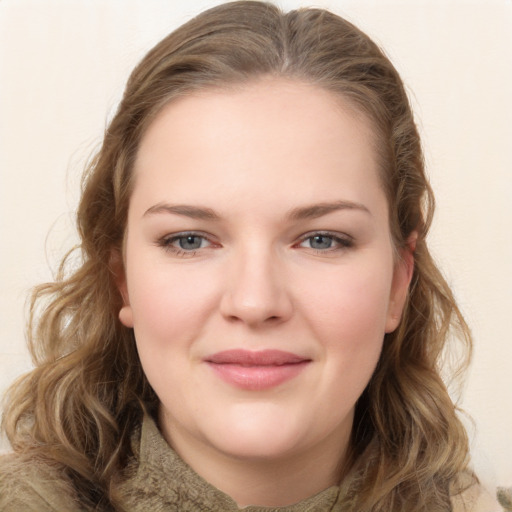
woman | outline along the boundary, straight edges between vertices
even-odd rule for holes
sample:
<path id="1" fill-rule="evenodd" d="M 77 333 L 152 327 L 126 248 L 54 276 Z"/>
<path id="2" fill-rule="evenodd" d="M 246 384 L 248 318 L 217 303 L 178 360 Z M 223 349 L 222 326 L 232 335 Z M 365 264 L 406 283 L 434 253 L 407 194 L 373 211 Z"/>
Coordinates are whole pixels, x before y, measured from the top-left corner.
<path id="1" fill-rule="evenodd" d="M 86 174 L 78 215 L 83 264 L 71 272 L 64 261 L 58 281 L 38 287 L 33 295 L 30 343 L 37 367 L 10 390 L 3 424 L 15 453 L 2 462 L 0 510 L 237 510 L 241 507 L 347 511 L 444 511 L 474 507 L 479 490 L 468 468 L 468 440 L 437 369 L 450 329 L 455 329 L 469 359 L 471 339 L 450 290 L 429 255 L 425 240 L 433 210 L 433 197 L 424 173 L 420 142 L 402 82 L 390 62 L 366 35 L 334 14 L 314 9 L 281 13 L 274 5 L 257 2 L 235 2 L 208 10 L 161 41 L 133 71 L 117 113 L 106 132 L 103 145 Z"/>

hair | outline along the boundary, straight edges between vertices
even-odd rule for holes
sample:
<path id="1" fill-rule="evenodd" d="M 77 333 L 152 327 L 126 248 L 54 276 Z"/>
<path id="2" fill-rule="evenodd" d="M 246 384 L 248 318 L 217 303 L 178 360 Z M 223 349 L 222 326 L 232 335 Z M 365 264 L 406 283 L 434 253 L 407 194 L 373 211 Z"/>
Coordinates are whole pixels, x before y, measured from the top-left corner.
<path id="1" fill-rule="evenodd" d="M 348 492 L 355 511 L 433 511 L 450 509 L 450 494 L 460 487 L 459 478 L 468 465 L 468 438 L 440 374 L 448 339 L 461 342 L 459 370 L 467 367 L 471 350 L 471 336 L 450 289 L 429 253 L 425 239 L 431 222 L 435 202 L 425 172 L 420 140 L 403 83 L 390 61 L 370 38 L 346 20 L 322 9 L 301 9 L 283 13 L 274 4 L 241 0 L 209 9 L 176 30 L 149 51 L 130 76 L 120 106 L 105 132 L 102 146 L 86 168 L 77 216 L 81 255 L 78 267 L 69 253 L 63 261 L 54 281 L 36 287 L 31 298 L 28 340 L 35 368 L 12 386 L 7 396 L 3 426 L 15 452 L 56 463 L 82 497 L 99 507 L 120 509 L 115 489 L 131 454 L 130 437 L 144 413 L 154 414 L 159 401 L 147 381 L 138 358 L 132 330 L 124 327 L 117 317 L 122 304 L 111 257 L 122 250 L 133 180 L 134 161 L 143 134 L 164 106 L 179 97 L 210 88 L 241 86 L 263 77 L 276 77 L 305 82 L 331 92 L 363 114 L 372 124 L 376 136 L 382 183 L 388 200 L 390 230 L 396 248 L 405 247 L 412 232 L 417 232 L 413 276 L 401 323 L 393 333 L 386 334 L 380 359 L 368 386 L 357 403 L 351 443 L 351 460 L 358 461 L 372 446 L 372 459 Z"/>

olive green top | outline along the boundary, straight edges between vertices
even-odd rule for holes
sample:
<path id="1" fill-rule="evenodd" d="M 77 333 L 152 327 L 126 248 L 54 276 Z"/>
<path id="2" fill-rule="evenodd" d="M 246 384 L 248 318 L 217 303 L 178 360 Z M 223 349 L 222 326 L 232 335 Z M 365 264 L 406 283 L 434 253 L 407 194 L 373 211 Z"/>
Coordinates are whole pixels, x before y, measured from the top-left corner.
<path id="1" fill-rule="evenodd" d="M 212 512 L 236 512 L 241 510 L 231 498 L 208 483 L 198 475 L 170 448 L 152 419 L 146 417 L 143 422 L 140 435 L 134 436 L 134 457 L 128 468 L 128 477 L 122 485 L 121 492 L 124 508 L 131 512 L 207 511 Z M 59 476 L 55 468 L 47 465 L 17 465 L 15 456 L 4 456 L 0 461 L 0 512 L 65 512 L 92 511 L 82 505 Z M 269 512 L 278 510 L 282 512 L 354 512 L 345 493 L 350 480 L 350 474 L 340 486 L 333 486 L 306 500 L 291 506 L 276 508 L 251 506 L 242 508 L 244 512 Z M 468 500 L 459 499 L 453 508 L 453 512 L 494 512 L 498 509 L 478 507 L 477 497 L 474 493 L 470 500 L 472 504 L 462 504 Z"/>

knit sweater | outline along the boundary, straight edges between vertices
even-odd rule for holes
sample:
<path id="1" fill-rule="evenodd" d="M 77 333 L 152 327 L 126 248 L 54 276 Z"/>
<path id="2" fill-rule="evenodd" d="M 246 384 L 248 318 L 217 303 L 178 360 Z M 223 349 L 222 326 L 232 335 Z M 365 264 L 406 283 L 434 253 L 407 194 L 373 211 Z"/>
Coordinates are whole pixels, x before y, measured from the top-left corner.
<path id="1" fill-rule="evenodd" d="M 122 485 L 123 507 L 130 512 L 162 512 L 166 511 L 201 512 L 239 512 L 239 508 L 230 497 L 211 485 L 194 472 L 168 445 L 153 420 L 145 417 L 139 435 L 133 437 L 134 456 L 127 469 L 128 477 Z M 70 490 L 54 468 L 47 465 L 17 465 L 15 457 L 7 455 L 0 460 L 0 512 L 90 512 Z M 350 479 L 350 475 L 341 486 L 333 486 L 295 505 L 278 508 L 251 506 L 242 508 L 244 512 L 308 512 L 353 512 L 345 493 Z M 473 489 L 469 495 L 455 499 L 453 512 L 494 512 L 499 509 L 485 507 L 481 498 L 479 489 Z"/>

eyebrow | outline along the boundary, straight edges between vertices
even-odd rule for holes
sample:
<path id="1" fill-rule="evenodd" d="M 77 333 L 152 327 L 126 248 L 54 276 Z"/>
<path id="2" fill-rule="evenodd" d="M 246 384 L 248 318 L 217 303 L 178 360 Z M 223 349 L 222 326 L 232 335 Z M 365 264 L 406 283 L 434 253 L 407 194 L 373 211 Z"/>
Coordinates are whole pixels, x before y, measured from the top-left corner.
<path id="1" fill-rule="evenodd" d="M 333 212 L 341 210 L 354 210 L 361 211 L 370 215 L 372 214 L 369 209 L 364 205 L 360 203 L 343 200 L 340 201 L 321 203 L 311 205 L 292 209 L 287 215 L 290 220 L 302 220 L 318 218 Z"/>
<path id="2" fill-rule="evenodd" d="M 287 218 L 294 221 L 318 218 L 333 212 L 341 210 L 352 210 L 361 211 L 370 215 L 372 214 L 367 207 L 360 203 L 343 200 L 338 201 L 321 203 L 291 209 L 286 216 Z M 143 216 L 166 213 L 178 215 L 199 220 L 210 220 L 217 221 L 222 218 L 211 208 L 188 205 L 175 205 L 164 203 L 158 203 L 147 210 Z"/>
<path id="3" fill-rule="evenodd" d="M 200 220 L 219 220 L 220 216 L 211 208 L 198 207 L 189 205 L 173 205 L 165 203 L 158 203 L 147 210 L 143 216 L 146 216 L 152 214 L 168 213 L 187 217 Z"/>

